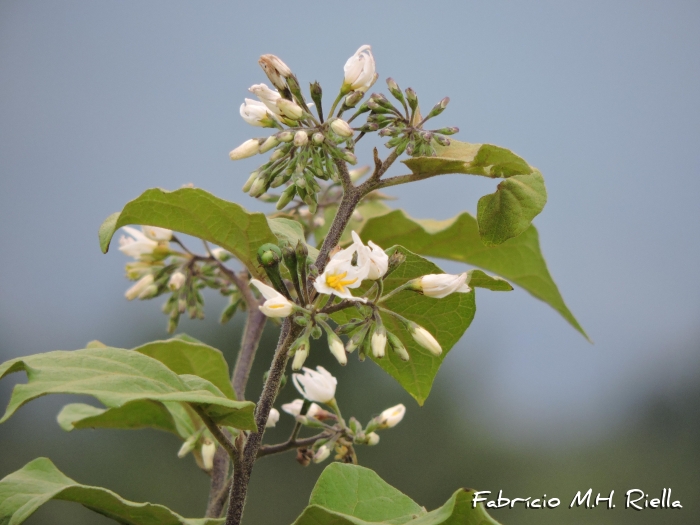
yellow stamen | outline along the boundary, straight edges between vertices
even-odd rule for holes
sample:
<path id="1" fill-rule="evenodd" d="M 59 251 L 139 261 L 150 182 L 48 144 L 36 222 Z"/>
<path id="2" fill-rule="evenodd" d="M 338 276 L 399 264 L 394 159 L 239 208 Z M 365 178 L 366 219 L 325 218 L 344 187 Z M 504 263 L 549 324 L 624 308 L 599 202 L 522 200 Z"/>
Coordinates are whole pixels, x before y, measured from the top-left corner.
<path id="1" fill-rule="evenodd" d="M 331 288 L 337 291 L 344 292 L 345 290 L 345 286 L 356 282 L 358 278 L 343 280 L 347 276 L 347 272 L 342 272 L 344 273 L 338 274 L 326 275 L 326 284 Z"/>

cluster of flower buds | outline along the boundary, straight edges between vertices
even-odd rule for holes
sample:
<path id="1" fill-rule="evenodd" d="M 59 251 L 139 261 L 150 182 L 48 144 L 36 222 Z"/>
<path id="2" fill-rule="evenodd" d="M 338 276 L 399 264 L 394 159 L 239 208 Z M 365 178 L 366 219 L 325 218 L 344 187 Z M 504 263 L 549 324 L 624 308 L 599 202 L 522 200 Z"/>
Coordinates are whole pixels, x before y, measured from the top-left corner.
<path id="1" fill-rule="evenodd" d="M 337 383 L 337 379 L 324 368 L 319 366 L 314 370 L 305 367 L 302 374 L 293 374 L 293 382 L 296 388 L 303 397 L 292 402 L 282 405 L 282 411 L 294 417 L 298 424 L 311 428 L 323 429 L 325 436 L 319 439 L 309 448 L 300 449 L 297 459 L 305 466 L 311 462 L 318 463 L 326 461 L 334 450 L 336 460 L 352 462 L 354 455 L 353 445 L 375 445 L 381 440 L 377 431 L 395 427 L 405 416 L 405 407 L 403 403 L 387 409 L 372 419 L 363 427 L 356 418 L 351 417 L 346 425 L 335 398 Z M 324 409 L 321 405 L 327 406 L 329 410 Z"/>
<path id="2" fill-rule="evenodd" d="M 230 297 L 230 302 L 222 314 L 222 322 L 227 322 L 243 304 L 237 288 L 222 273 L 218 263 L 229 258 L 231 254 L 220 248 L 216 248 L 207 256 L 197 256 L 187 251 L 180 251 L 177 245 L 182 245 L 173 235 L 171 230 L 150 226 L 143 226 L 141 231 L 127 226 L 123 228 L 128 235 L 121 235 L 119 250 L 137 260 L 126 264 L 126 274 L 129 279 L 136 281 L 125 293 L 127 299 L 151 299 L 167 293 L 171 294 L 163 306 L 163 312 L 169 316 L 168 331 L 173 332 L 177 327 L 181 314 L 186 313 L 192 318 L 204 318 L 204 301 L 200 290 L 206 287 L 216 289 L 223 295 Z"/>
<path id="3" fill-rule="evenodd" d="M 336 161 L 341 160 L 354 165 L 357 161 L 354 151 L 354 130 L 347 122 L 332 114 L 338 102 L 342 99 L 343 103 L 340 111 L 354 107 L 361 100 L 377 78 L 374 60 L 369 46 L 363 46 L 346 62 L 344 80 L 339 97 L 331 110 L 330 118 L 323 120 L 322 89 L 317 82 L 311 84 L 310 95 L 313 102 L 307 102 L 300 88 L 297 78 L 286 64 L 275 55 L 263 55 L 258 62 L 277 91 L 264 84 L 253 85 L 249 89 L 259 100 L 246 99 L 240 109 L 241 116 L 249 124 L 260 127 L 277 128 L 278 132 L 267 137 L 250 139 L 230 152 L 230 159 L 237 160 L 272 151 L 269 160 L 252 173 L 242 189 L 254 197 L 261 197 L 271 188 L 288 185 L 278 198 L 277 208 L 281 210 L 297 196 L 314 212 L 317 205 L 317 197 L 320 187 L 316 179 L 339 181 Z M 315 105 L 317 116 L 313 115 L 310 108 Z"/>

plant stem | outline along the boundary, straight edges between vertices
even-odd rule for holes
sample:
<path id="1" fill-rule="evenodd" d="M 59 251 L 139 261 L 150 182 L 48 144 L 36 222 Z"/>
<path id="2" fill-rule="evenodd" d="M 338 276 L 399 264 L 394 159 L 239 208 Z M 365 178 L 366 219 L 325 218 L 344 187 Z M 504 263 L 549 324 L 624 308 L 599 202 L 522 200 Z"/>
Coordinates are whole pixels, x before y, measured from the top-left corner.
<path id="1" fill-rule="evenodd" d="M 246 386 L 256 353 L 267 319 L 267 317 L 257 308 L 257 301 L 253 308 L 249 308 L 249 312 L 242 339 L 241 346 L 232 375 L 232 384 L 235 393 L 238 400 L 244 400 Z"/>
<path id="2" fill-rule="evenodd" d="M 321 433 L 310 437 L 299 439 L 290 440 L 286 442 L 275 445 L 270 445 L 262 446 L 259 450 L 257 456 L 259 458 L 269 455 L 284 452 L 293 449 L 312 445 L 320 439 L 330 437 L 331 433 L 323 432 Z"/>

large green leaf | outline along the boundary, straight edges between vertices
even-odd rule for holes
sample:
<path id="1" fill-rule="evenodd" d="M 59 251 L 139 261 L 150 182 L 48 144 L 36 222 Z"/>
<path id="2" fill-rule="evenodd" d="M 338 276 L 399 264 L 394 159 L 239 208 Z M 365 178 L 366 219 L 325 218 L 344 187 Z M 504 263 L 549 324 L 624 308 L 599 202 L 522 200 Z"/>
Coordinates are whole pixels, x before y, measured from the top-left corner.
<path id="1" fill-rule="evenodd" d="M 32 461 L 19 470 L 0 480 L 0 525 L 19 525 L 32 515 L 40 506 L 53 499 L 79 503 L 92 510 L 125 525 L 217 525 L 223 523 L 224 519 L 192 519 L 184 518 L 166 507 L 149 503 L 135 503 L 124 499 L 107 489 L 79 484 L 59 471 L 48 458 L 39 458 Z"/>
<path id="2" fill-rule="evenodd" d="M 540 172 L 527 164 L 523 159 L 507 149 L 487 144 L 471 144 L 453 140 L 449 146 L 438 147 L 436 157 L 419 157 L 403 161 L 418 177 L 426 178 L 437 175 L 459 173 L 507 179 L 499 184 L 496 192 L 481 198 L 478 203 L 477 214 L 480 235 L 485 245 L 499 244 L 524 232 L 546 204 L 547 196 L 543 178 Z"/>
<path id="3" fill-rule="evenodd" d="M 235 394 L 231 385 L 226 361 L 221 351 L 203 343 L 186 341 L 181 338 L 174 338 L 167 340 L 150 342 L 133 350 L 153 358 L 161 362 L 178 375 L 187 374 L 198 376 L 207 380 L 213 384 L 230 399 L 236 399 Z"/>
<path id="4" fill-rule="evenodd" d="M 322 473 L 312 493 L 308 506 L 294 523 L 294 525 L 362 525 L 381 524 L 402 525 L 409 522 L 416 525 L 499 525 L 486 512 L 480 502 L 473 509 L 472 504 L 473 491 L 464 489 L 459 490 L 440 508 L 429 512 L 402 493 L 385 482 L 372 470 L 360 466 L 337 463 L 332 463 Z"/>
<path id="5" fill-rule="evenodd" d="M 258 248 L 264 243 L 277 243 L 277 238 L 273 233 L 266 217 L 261 213 L 250 213 L 237 204 L 220 199 L 201 189 L 183 188 L 172 192 L 159 189 L 149 189 L 136 199 L 129 202 L 120 213 L 116 213 L 107 218 L 99 229 L 100 244 L 103 252 L 107 252 L 111 239 L 118 228 L 127 225 L 148 225 L 166 228 L 201 238 L 222 247 L 236 256 L 255 276 L 262 278 L 264 274 L 257 266 L 256 255 Z"/>
<path id="6" fill-rule="evenodd" d="M 442 363 L 449 351 L 459 340 L 470 324 L 476 311 L 474 289 L 469 293 L 455 293 L 441 299 L 432 298 L 410 291 L 401 291 L 381 305 L 424 327 L 437 339 L 443 350 L 441 355 L 435 356 L 416 343 L 402 323 L 393 316 L 383 313 L 382 318 L 387 330 L 397 335 L 404 344 L 410 355 L 409 361 L 403 361 L 396 353 L 389 351 L 381 360 L 368 356 L 393 377 L 422 405 L 429 395 L 435 377 Z M 445 273 L 433 263 L 399 246 L 385 250 L 389 254 L 399 251 L 406 256 L 406 261 L 387 277 L 384 282 L 384 292 L 389 292 L 411 279 L 428 274 Z M 353 307 L 336 313 L 334 319 L 340 323 L 358 315 Z"/>
<path id="7" fill-rule="evenodd" d="M 16 385 L 5 413 L 0 422 L 4 422 L 23 404 L 37 397 L 52 393 L 66 393 L 92 395 L 109 408 L 120 407 L 130 402 L 141 400 L 188 403 L 201 408 L 217 423 L 247 430 L 255 430 L 254 403 L 232 400 L 224 395 L 215 385 L 204 379 L 188 374 L 178 375 L 159 361 L 135 351 L 112 348 L 91 348 L 72 351 L 56 351 L 14 359 L 0 365 L 0 379 L 13 372 L 23 371 L 27 373 L 28 383 Z"/>
<path id="8" fill-rule="evenodd" d="M 364 222 L 360 234 L 364 241 L 372 240 L 381 246 L 399 244 L 418 254 L 467 263 L 493 272 L 520 286 L 534 296 L 550 305 L 566 319 L 575 329 L 588 338 L 585 332 L 566 305 L 548 270 L 540 249 L 537 230 L 531 225 L 524 233 L 497 246 L 484 246 L 479 237 L 477 221 L 466 212 L 452 219 L 444 221 L 426 220 L 416 220 L 409 217 L 402 210 L 395 210 L 389 213 L 371 218 Z"/>

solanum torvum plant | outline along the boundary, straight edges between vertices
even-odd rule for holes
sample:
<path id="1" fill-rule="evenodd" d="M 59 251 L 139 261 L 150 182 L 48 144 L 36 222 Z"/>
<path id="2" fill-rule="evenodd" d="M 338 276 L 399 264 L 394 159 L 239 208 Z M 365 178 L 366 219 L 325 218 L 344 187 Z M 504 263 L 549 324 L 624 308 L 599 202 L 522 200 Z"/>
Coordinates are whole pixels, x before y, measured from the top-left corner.
<path id="1" fill-rule="evenodd" d="M 358 463 L 362 446 L 381 446 L 381 434 L 401 423 L 406 406 L 376 406 L 376 416 L 364 422 L 341 411 L 343 389 L 332 372 L 315 363 L 319 340 L 343 367 L 354 353 L 362 361 L 373 361 L 397 381 L 421 405 L 428 396 L 440 364 L 474 319 L 476 288 L 508 292 L 514 283 L 557 310 L 578 332 L 585 334 L 563 301 L 541 255 L 537 232 L 530 222 L 545 207 L 546 191 L 541 173 L 511 151 L 494 145 L 455 141 L 456 127 L 434 127 L 431 122 L 448 108 L 448 97 L 426 110 L 413 89 L 402 90 L 392 78 L 387 79 L 388 96 L 371 91 L 379 77 L 370 46 L 364 45 L 346 61 L 340 89 L 325 101 L 320 84 L 313 82 L 307 97 L 292 69 L 275 55 L 263 55 L 259 62 L 271 84 L 254 84 L 239 111 L 245 122 L 259 129 L 262 136 L 249 139 L 229 153 L 232 160 L 259 156 L 261 164 L 246 180 L 243 189 L 252 197 L 277 205 L 267 217 L 189 186 L 171 192 L 152 188 L 106 219 L 98 233 L 104 253 L 117 229 L 123 229 L 118 249 L 131 259 L 125 270 L 132 283 L 125 298 L 145 300 L 163 296 L 168 332 L 176 331 L 181 314 L 200 319 L 204 313 L 203 289 L 212 288 L 230 299 L 220 319 L 226 323 L 239 312 L 247 318 L 238 355 L 231 375 L 221 352 L 184 334 L 131 349 L 112 348 L 95 341 L 81 350 L 52 352 L 17 358 L 0 365 L 0 377 L 24 370 L 29 382 L 15 386 L 2 423 L 27 401 L 52 392 L 91 395 L 103 405 L 69 404 L 58 414 L 58 423 L 67 431 L 89 428 L 153 428 L 175 434 L 183 443 L 173 456 L 190 457 L 212 478 L 205 518 L 187 519 L 161 505 L 129 502 L 107 489 L 82 485 L 64 475 L 46 458 L 38 458 L 0 481 L 0 523 L 19 524 L 50 498 L 78 502 L 123 524 L 237 525 L 242 522 L 249 481 L 256 462 L 265 456 L 293 451 L 300 465 L 329 462 L 296 525 L 496 523 L 467 489 L 459 489 L 442 508 L 429 512 Z M 475 217 L 465 212 L 448 221 L 416 219 L 388 206 L 383 189 L 444 174 L 464 174 L 499 179 L 495 192 L 480 198 Z M 373 150 L 372 167 L 355 169 L 357 142 L 376 133 L 388 152 Z M 271 361 L 261 393 L 245 391 L 254 358 Z M 283 417 L 295 418 L 293 431 L 284 443 L 264 443 L 264 434 Z M 258 348 L 267 321 L 280 326 L 277 348 Z M 300 397 L 275 409 L 277 396 L 288 375 Z M 448 275 L 426 257 L 456 261 L 476 268 Z M 400 159 L 407 173 L 388 177 L 387 170 Z M 202 240 L 197 249 L 180 233 Z"/>

